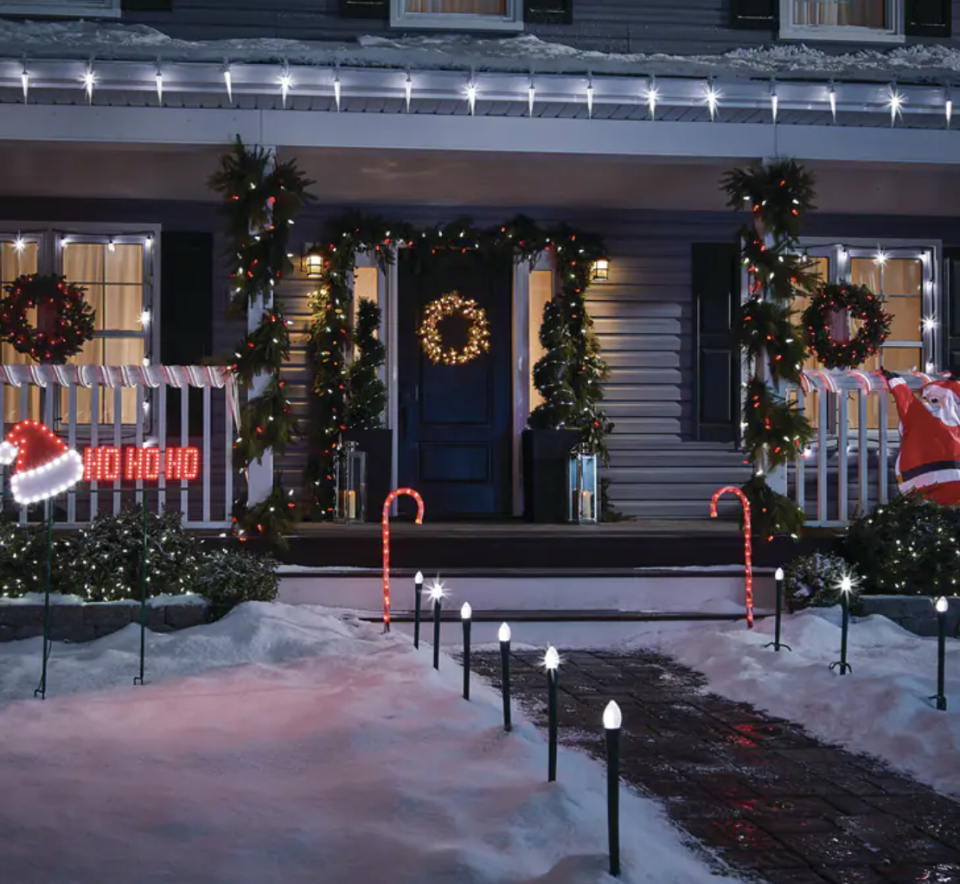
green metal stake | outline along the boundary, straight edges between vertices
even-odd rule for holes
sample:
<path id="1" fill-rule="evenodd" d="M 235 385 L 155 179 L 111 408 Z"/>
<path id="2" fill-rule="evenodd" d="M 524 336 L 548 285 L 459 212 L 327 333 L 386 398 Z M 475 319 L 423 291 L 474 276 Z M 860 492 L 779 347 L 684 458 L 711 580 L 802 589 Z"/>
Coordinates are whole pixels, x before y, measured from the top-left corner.
<path id="1" fill-rule="evenodd" d="M 442 598 L 439 594 L 435 597 L 433 611 L 433 668 L 438 671 L 440 667 L 440 644 L 441 622 L 441 606 Z"/>
<path id="2" fill-rule="evenodd" d="M 43 639 L 42 672 L 40 684 L 33 695 L 45 699 L 47 680 L 47 668 L 50 651 L 50 596 L 52 580 L 52 544 L 53 510 L 52 500 L 45 501 L 47 528 L 47 553 L 45 575 L 45 594 Z"/>
<path id="3" fill-rule="evenodd" d="M 146 605 L 147 595 L 148 555 L 149 548 L 148 533 L 148 489 L 143 487 L 143 523 L 141 580 L 140 645 L 139 676 L 134 678 L 134 685 L 144 685 L 145 660 Z"/>
<path id="4" fill-rule="evenodd" d="M 603 722 L 606 735 L 607 757 L 607 785 L 609 868 L 611 877 L 619 877 L 621 871 L 620 856 L 620 824 L 619 820 L 620 766 L 620 743 L 622 715 L 617 702 L 610 701 L 603 714 Z"/>
<path id="5" fill-rule="evenodd" d="M 508 732 L 512 730 L 511 715 L 510 678 L 510 651 L 511 633 L 508 623 L 502 623 L 497 635 L 500 643 L 501 665 L 501 675 L 503 710 L 504 730 Z"/>
<path id="6" fill-rule="evenodd" d="M 557 738 L 558 716 L 558 692 L 559 656 L 555 648 L 550 645 L 545 655 L 544 664 L 547 671 L 548 687 L 548 782 L 556 782 L 557 772 Z"/>
<path id="7" fill-rule="evenodd" d="M 419 648 L 423 584 L 423 577 L 422 573 L 418 571 L 415 577 L 415 607 L 414 638 L 413 640 L 415 649 Z"/>

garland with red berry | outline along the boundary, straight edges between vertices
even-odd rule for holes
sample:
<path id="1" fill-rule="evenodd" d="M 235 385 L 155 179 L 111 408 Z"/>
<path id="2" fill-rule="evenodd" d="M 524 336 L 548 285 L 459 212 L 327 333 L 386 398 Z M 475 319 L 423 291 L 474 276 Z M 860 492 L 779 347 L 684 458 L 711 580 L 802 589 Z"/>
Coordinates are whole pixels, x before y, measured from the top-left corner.
<path id="1" fill-rule="evenodd" d="M 870 357 L 877 354 L 889 335 L 892 316 L 883 309 L 883 299 L 864 286 L 847 283 L 828 283 L 819 287 L 802 317 L 809 345 L 821 363 L 830 369 L 850 369 L 859 367 Z M 861 321 L 862 325 L 851 339 L 845 342 L 834 340 L 831 329 L 831 322 L 834 315 L 841 311 L 846 311 L 849 317 Z"/>
<path id="2" fill-rule="evenodd" d="M 294 161 L 276 162 L 274 155 L 260 147 L 248 149 L 238 137 L 233 151 L 221 158 L 221 169 L 210 178 L 210 187 L 223 195 L 222 214 L 226 215 L 229 245 L 224 255 L 234 264 L 232 311 L 243 314 L 261 298 L 265 306 L 258 326 L 238 345 L 232 367 L 242 389 L 249 390 L 257 376 L 269 375 L 269 380 L 257 394 L 241 407 L 239 434 L 234 446 L 235 465 L 245 470 L 269 449 L 282 453 L 296 433 L 296 423 L 279 374 L 290 353 L 290 337 L 287 322 L 273 300 L 274 287 L 294 269 L 288 253 L 290 228 L 303 205 L 313 199 L 306 189 L 313 183 L 304 177 Z M 244 499 L 236 501 L 234 518 L 240 538 L 257 534 L 278 545 L 291 528 L 293 504 L 283 492 L 277 475 L 269 498 L 250 508 Z"/>
<path id="3" fill-rule="evenodd" d="M 62 275 L 22 275 L 6 288 L 7 293 L 0 304 L 0 337 L 12 345 L 17 352 L 27 355 L 37 362 L 52 364 L 65 364 L 67 359 L 81 352 L 84 344 L 92 339 L 95 327 L 95 310 L 84 298 L 85 289 L 68 282 Z M 28 313 L 32 308 L 37 310 L 37 328 L 29 324 Z"/>

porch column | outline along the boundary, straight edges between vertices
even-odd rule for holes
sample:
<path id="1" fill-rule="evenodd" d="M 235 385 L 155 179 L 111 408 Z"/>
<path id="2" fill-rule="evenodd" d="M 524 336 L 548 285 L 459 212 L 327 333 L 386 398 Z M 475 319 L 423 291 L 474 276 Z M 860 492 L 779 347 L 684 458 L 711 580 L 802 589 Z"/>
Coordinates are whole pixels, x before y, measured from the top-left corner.
<path id="1" fill-rule="evenodd" d="M 264 501 L 272 493 L 274 478 L 274 457 L 272 449 L 266 449 L 261 459 L 252 461 L 248 468 L 247 484 L 248 488 L 248 506 L 254 506 Z M 248 333 L 252 333 L 260 324 L 264 311 L 273 309 L 274 300 L 273 287 L 266 291 L 262 291 L 248 304 L 247 317 L 247 325 Z M 262 373 L 255 376 L 247 393 L 248 401 L 260 396 L 271 379 L 271 374 Z M 263 145 L 263 149 L 269 154 L 265 172 L 269 174 L 275 166 L 275 148 Z M 271 221 L 272 209 L 267 207 L 267 222 Z"/>

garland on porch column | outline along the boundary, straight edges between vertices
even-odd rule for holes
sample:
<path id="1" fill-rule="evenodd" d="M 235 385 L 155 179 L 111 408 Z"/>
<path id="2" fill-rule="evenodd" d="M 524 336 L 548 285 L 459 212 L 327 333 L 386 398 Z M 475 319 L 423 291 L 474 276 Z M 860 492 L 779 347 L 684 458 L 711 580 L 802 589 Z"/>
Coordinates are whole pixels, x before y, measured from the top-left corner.
<path id="1" fill-rule="evenodd" d="M 748 273 L 750 296 L 742 308 L 737 335 L 746 354 L 749 373 L 743 410 L 743 440 L 754 474 L 743 487 L 751 502 L 755 532 L 768 540 L 781 533 L 796 534 L 804 524 L 804 511 L 768 485 L 767 474 L 790 463 L 809 440 L 813 432 L 803 412 L 778 393 L 780 382 L 800 383 L 800 374 L 806 354 L 803 332 L 793 324 L 790 303 L 798 290 L 808 290 L 816 283 L 797 241 L 802 216 L 813 207 L 813 176 L 791 159 L 745 169 L 734 169 L 722 180 L 732 209 L 752 211 L 751 225 L 742 228 L 742 262 Z"/>
<path id="2" fill-rule="evenodd" d="M 345 348 L 352 338 L 349 322 L 352 293 L 351 280 L 358 252 L 374 252 L 382 267 L 393 260 L 393 247 L 399 245 L 415 250 L 420 261 L 440 251 L 478 254 L 493 259 L 504 257 L 533 266 L 541 252 L 555 251 L 557 272 L 554 310 L 562 323 L 569 346 L 566 386 L 572 393 L 572 403 L 559 420 L 547 420 L 548 411 L 540 412 L 536 420 L 538 426 L 580 428 L 584 440 L 607 461 L 606 436 L 614 429 L 602 408 L 603 388 L 609 370 L 601 357 L 599 342 L 586 305 L 586 292 L 591 282 L 595 262 L 607 255 L 601 239 L 566 226 L 545 230 L 524 215 L 492 228 L 477 228 L 468 217 L 416 232 L 410 225 L 362 215 L 350 215 L 333 226 L 323 247 L 323 272 L 319 289 L 310 300 L 312 318 L 308 336 L 308 360 L 314 371 L 313 389 L 316 396 L 306 478 L 314 492 L 314 512 L 319 519 L 333 516 L 333 456 L 339 435 L 353 425 L 348 417 L 348 369 L 344 361 Z"/>
<path id="3" fill-rule="evenodd" d="M 229 241 L 225 254 L 233 266 L 231 312 L 243 316 L 261 295 L 265 304 L 271 302 L 275 285 L 294 269 L 288 255 L 289 230 L 303 205 L 313 198 L 305 189 L 313 183 L 304 177 L 294 161 L 272 164 L 273 156 L 262 147 L 247 148 L 239 138 L 231 152 L 221 157 L 220 170 L 210 177 L 210 187 L 224 196 L 221 212 L 227 219 L 226 233 Z M 258 374 L 271 376 L 261 392 L 241 406 L 239 434 L 234 446 L 234 466 L 246 470 L 269 449 L 282 453 L 297 430 L 279 371 L 291 352 L 288 324 L 275 302 L 263 310 L 259 325 L 238 344 L 233 367 L 242 390 L 249 390 Z M 234 519 L 239 537 L 259 535 L 276 544 L 290 528 L 292 505 L 275 475 L 273 491 L 267 499 L 250 508 L 244 498 L 236 502 Z"/>

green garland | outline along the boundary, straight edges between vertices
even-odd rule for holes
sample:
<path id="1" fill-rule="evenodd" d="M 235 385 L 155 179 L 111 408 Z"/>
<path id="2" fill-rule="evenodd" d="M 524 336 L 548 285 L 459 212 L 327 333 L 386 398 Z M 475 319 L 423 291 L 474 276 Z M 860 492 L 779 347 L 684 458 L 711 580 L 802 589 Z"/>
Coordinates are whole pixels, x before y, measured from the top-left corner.
<path id="1" fill-rule="evenodd" d="M 780 396 L 776 388 L 782 382 L 798 382 L 806 352 L 803 334 L 793 323 L 789 304 L 798 292 L 811 289 L 815 281 L 808 261 L 799 255 L 797 239 L 804 214 L 813 208 L 813 176 L 791 159 L 760 166 L 730 171 L 722 181 L 731 208 L 751 211 L 751 224 L 740 232 L 743 240 L 742 263 L 749 275 L 750 298 L 742 308 L 736 337 L 746 353 L 750 372 L 743 409 L 744 443 L 754 473 L 743 489 L 752 505 L 754 531 L 768 540 L 781 533 L 797 534 L 806 514 L 789 499 L 773 490 L 767 482 L 767 473 L 791 462 L 810 439 L 813 431 L 803 412 Z M 765 377 L 757 377 L 762 365 Z"/>
<path id="2" fill-rule="evenodd" d="M 288 254 L 290 229 L 299 210 L 313 198 L 306 190 L 312 183 L 301 174 L 294 161 L 272 163 L 274 155 L 260 147 L 247 148 L 238 137 L 232 152 L 221 157 L 220 170 L 210 177 L 209 187 L 223 196 L 222 214 L 226 217 L 227 248 L 224 255 L 236 266 L 230 276 L 233 284 L 232 311 L 243 315 L 261 297 L 269 305 L 275 285 L 294 269 Z M 269 448 L 281 453 L 296 433 L 296 424 L 279 373 L 290 352 L 290 336 L 286 321 L 278 307 L 267 306 L 257 327 L 237 346 L 233 368 L 241 388 L 248 391 L 257 376 L 270 375 L 270 380 L 256 397 L 249 399 L 241 408 L 239 436 L 234 447 L 236 465 L 243 470 L 261 459 Z M 291 505 L 276 506 L 279 484 L 275 478 L 274 492 L 266 501 L 250 510 L 242 500 L 236 507 L 237 530 L 244 538 L 255 532 L 276 544 L 290 528 Z"/>
<path id="3" fill-rule="evenodd" d="M 600 345 L 584 299 L 596 260 L 607 255 L 601 239 L 564 226 L 546 230 L 522 215 L 506 224 L 490 228 L 477 228 L 468 217 L 419 231 L 409 225 L 363 215 L 351 215 L 334 225 L 323 248 L 323 272 L 319 290 L 311 300 L 312 319 L 308 335 L 308 361 L 314 368 L 313 390 L 316 396 L 306 479 L 314 490 L 314 516 L 329 519 L 333 511 L 333 454 L 340 433 L 349 428 L 347 382 L 350 372 L 344 361 L 344 351 L 351 338 L 349 319 L 352 294 L 350 284 L 358 252 L 373 252 L 382 266 L 392 260 L 392 246 L 399 243 L 415 251 L 421 261 L 438 252 L 477 253 L 492 260 L 505 257 L 532 265 L 541 253 L 552 250 L 556 255 L 558 290 L 555 302 L 562 305 L 562 322 L 570 348 L 565 389 L 572 393 L 572 402 L 550 425 L 580 428 L 584 440 L 607 461 L 606 436 L 614 429 L 602 408 L 603 382 L 610 373 L 600 354 Z"/>
<path id="4" fill-rule="evenodd" d="M 811 348 L 823 364 L 829 369 L 840 368 L 848 369 L 860 367 L 870 356 L 877 354 L 889 335 L 892 316 L 883 309 L 883 298 L 876 295 L 867 287 L 848 283 L 829 283 L 821 286 L 814 295 L 802 318 Z M 848 342 L 840 342 L 833 339 L 831 331 L 831 315 L 840 310 L 847 310 L 852 317 L 861 320 L 864 324 Z"/>

